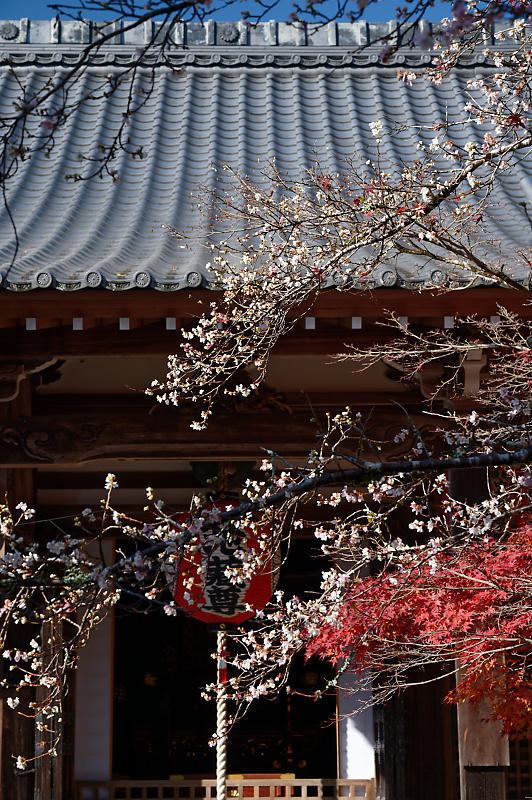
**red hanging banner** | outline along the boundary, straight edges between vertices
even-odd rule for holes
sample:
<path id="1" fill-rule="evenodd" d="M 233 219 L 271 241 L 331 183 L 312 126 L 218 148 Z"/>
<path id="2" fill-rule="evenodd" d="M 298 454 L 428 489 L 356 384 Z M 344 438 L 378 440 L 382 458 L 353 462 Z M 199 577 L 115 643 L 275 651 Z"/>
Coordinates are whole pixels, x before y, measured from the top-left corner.
<path id="1" fill-rule="evenodd" d="M 267 604 L 273 592 L 273 579 L 271 550 L 260 548 L 259 539 L 267 538 L 271 542 L 272 530 L 269 524 L 262 525 L 259 532 L 249 525 L 236 526 L 226 522 L 223 537 L 213 535 L 212 529 L 196 535 L 197 540 L 196 547 L 182 559 L 175 587 L 175 602 L 190 615 L 205 622 L 218 623 L 223 622 L 240 623 L 250 618 Z M 263 562 L 258 571 L 252 570 L 253 575 L 245 576 L 245 569 L 239 569 L 250 557 L 262 555 Z M 238 504 L 230 501 L 218 501 L 206 510 L 217 508 L 222 512 L 234 507 Z M 245 577 L 236 582 L 227 574 L 227 570 L 235 568 Z M 190 515 L 184 514 L 176 521 L 183 525 L 190 519 Z"/>

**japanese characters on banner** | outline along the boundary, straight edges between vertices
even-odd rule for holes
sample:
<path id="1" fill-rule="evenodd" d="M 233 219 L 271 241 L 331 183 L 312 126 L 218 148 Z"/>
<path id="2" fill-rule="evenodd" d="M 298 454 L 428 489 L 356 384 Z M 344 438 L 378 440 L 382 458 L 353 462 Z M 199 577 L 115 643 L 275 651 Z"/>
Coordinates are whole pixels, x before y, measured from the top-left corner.
<path id="1" fill-rule="evenodd" d="M 270 524 L 262 525 L 259 531 L 248 525 L 225 523 L 223 536 L 213 535 L 212 529 L 194 535 L 199 538 L 197 546 L 185 555 L 181 562 L 175 589 L 175 601 L 192 616 L 205 622 L 218 623 L 223 622 L 240 623 L 251 617 L 265 606 L 270 599 L 273 589 L 272 558 L 259 544 L 259 538 L 271 539 L 272 532 Z M 248 576 L 245 569 L 239 571 L 242 575 L 236 583 L 227 570 L 243 566 L 242 553 L 247 561 L 252 555 L 262 556 L 263 563 L 258 570 L 252 569 Z M 233 502 L 218 501 L 210 508 L 224 511 L 238 504 Z M 176 522 L 183 524 L 187 522 L 190 515 L 184 514 Z"/>

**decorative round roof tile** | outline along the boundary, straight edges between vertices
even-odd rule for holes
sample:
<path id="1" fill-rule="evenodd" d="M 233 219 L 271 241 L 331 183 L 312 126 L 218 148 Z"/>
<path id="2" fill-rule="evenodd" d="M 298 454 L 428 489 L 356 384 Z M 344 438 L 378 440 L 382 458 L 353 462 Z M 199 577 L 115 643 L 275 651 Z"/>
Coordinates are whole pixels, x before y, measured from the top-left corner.
<path id="1" fill-rule="evenodd" d="M 42 272 L 37 275 L 36 281 L 37 285 L 41 288 L 49 288 L 52 283 L 52 275 L 48 272 Z"/>
<path id="2" fill-rule="evenodd" d="M 240 37 L 240 32 L 238 27 L 235 23 L 231 23 L 224 26 L 220 26 L 221 30 L 219 32 L 219 39 L 227 43 L 234 43 L 238 41 Z"/>
<path id="3" fill-rule="evenodd" d="M 391 287 L 395 285 L 397 281 L 398 277 L 396 273 L 392 271 L 386 271 L 381 274 L 380 281 L 383 286 Z"/>
<path id="4" fill-rule="evenodd" d="M 200 273 L 196 272 L 189 272 L 186 277 L 186 282 L 189 287 L 194 288 L 198 288 L 202 282 L 202 278 Z"/>
<path id="5" fill-rule="evenodd" d="M 19 28 L 15 24 L 10 22 L 7 22 L 0 25 L 0 37 L 5 40 L 13 40 L 17 38 L 19 34 Z"/>
<path id="6" fill-rule="evenodd" d="M 440 270 L 436 270 L 431 273 L 431 281 L 434 285 L 438 286 L 443 284 L 445 280 L 445 274 Z"/>
<path id="7" fill-rule="evenodd" d="M 102 281 L 102 275 L 98 272 L 89 272 L 86 277 L 86 281 L 88 286 L 92 288 L 95 288 L 101 285 Z"/>
<path id="8" fill-rule="evenodd" d="M 146 272 L 140 272 L 135 275 L 135 283 L 137 287 L 141 288 L 145 288 L 149 286 L 151 282 L 151 276 Z"/>

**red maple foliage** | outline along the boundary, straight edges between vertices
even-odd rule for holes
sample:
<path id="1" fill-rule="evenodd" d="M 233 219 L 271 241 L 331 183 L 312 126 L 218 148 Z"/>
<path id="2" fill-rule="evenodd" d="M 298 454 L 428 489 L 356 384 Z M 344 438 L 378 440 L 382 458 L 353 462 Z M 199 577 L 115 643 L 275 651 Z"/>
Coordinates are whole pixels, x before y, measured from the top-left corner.
<path id="1" fill-rule="evenodd" d="M 460 682 L 446 699 L 450 702 L 489 700 L 494 718 L 501 720 L 505 732 L 515 734 L 531 733 L 532 727 L 532 675 L 530 664 L 532 653 L 532 526 L 522 524 L 519 529 L 500 541 L 486 537 L 473 543 L 427 555 L 410 554 L 392 570 L 383 569 L 378 575 L 359 579 L 351 589 L 341 609 L 336 623 L 324 625 L 307 646 L 307 656 L 317 655 L 336 664 L 347 661 L 351 670 L 358 672 L 371 668 L 377 676 L 389 674 L 391 665 L 400 662 L 406 667 L 455 660 L 461 664 Z"/>

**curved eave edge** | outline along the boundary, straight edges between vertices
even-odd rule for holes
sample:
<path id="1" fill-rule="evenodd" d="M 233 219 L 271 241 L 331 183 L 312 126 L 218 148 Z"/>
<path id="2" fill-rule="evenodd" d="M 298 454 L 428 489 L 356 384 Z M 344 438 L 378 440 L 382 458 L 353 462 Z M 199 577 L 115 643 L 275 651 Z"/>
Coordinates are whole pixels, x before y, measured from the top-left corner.
<path id="1" fill-rule="evenodd" d="M 223 67 L 232 68 L 245 67 L 258 68 L 273 67 L 280 68 L 355 67 L 359 68 L 379 66 L 386 69 L 404 66 L 415 68 L 426 68 L 432 61 L 435 54 L 425 51 L 397 51 L 384 62 L 377 51 L 354 52 L 350 51 L 338 52 L 338 48 L 331 48 L 333 52 L 271 52 L 241 52 L 229 51 L 223 52 L 204 51 L 168 53 L 163 64 L 153 54 L 144 54 L 142 64 L 144 68 L 163 67 Z M 14 51 L 6 55 L 11 67 L 34 65 L 45 67 L 72 66 L 79 62 L 79 54 L 72 51 L 53 52 L 31 51 Z M 118 51 L 100 52 L 90 60 L 90 66 L 114 66 L 127 67 L 137 63 L 138 55 L 132 47 L 131 52 Z M 458 63 L 458 67 L 465 68 L 484 66 L 493 67 L 493 62 L 483 51 L 462 57 Z"/>
<path id="2" fill-rule="evenodd" d="M 144 290 L 148 289 L 163 292 L 173 292 L 182 290 L 207 289 L 213 291 L 219 291 L 221 287 L 214 282 L 202 278 L 198 281 L 174 283 L 151 280 L 147 285 L 138 285 L 133 281 L 102 281 L 96 287 L 80 281 L 76 282 L 54 281 L 46 285 L 40 285 L 27 281 L 13 281 L 5 280 L 0 287 L 0 291 L 19 293 L 49 289 L 53 289 L 60 292 L 70 292 L 91 289 L 114 291 Z M 348 281 L 341 283 L 331 281 L 323 284 L 323 289 L 340 290 L 372 291 L 380 288 L 401 290 L 454 289 L 477 287 L 492 287 L 499 284 L 497 280 L 478 277 L 452 278 L 443 274 L 419 280 L 408 280 L 386 273 L 379 278 L 361 281 Z M 523 288 L 526 283 L 522 281 Z"/>

